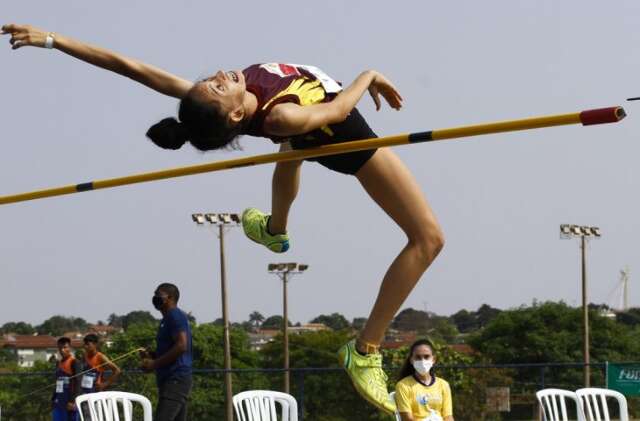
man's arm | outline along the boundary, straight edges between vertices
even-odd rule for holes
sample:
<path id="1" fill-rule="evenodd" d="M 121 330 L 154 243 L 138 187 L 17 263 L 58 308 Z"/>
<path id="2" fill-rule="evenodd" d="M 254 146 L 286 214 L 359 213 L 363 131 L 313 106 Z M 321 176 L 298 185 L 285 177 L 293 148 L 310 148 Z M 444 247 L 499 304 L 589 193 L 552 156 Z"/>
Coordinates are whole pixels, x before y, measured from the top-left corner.
<path id="1" fill-rule="evenodd" d="M 170 365 L 174 362 L 184 353 L 188 350 L 188 342 L 187 335 L 186 331 L 179 331 L 174 338 L 175 342 L 173 346 L 164 354 L 160 357 L 152 361 L 152 365 L 149 369 L 154 369 L 161 368 L 165 366 Z"/>

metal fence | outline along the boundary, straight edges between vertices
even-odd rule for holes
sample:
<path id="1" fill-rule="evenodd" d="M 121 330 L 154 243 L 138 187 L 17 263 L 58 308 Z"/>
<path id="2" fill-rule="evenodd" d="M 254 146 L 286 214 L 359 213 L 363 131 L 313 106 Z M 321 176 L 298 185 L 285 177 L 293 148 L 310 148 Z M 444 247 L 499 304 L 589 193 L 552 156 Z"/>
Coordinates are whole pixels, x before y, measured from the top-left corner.
<path id="1" fill-rule="evenodd" d="M 436 375 L 448 381 L 452 387 L 455 421 L 539 420 L 539 410 L 535 397 L 535 391 L 550 387 L 574 390 L 582 387 L 584 365 L 580 363 L 542 363 L 536 364 L 456 365 L 439 365 Z M 299 403 L 299 419 L 307 421 L 384 420 L 390 419 L 378 412 L 356 394 L 342 368 L 291 368 L 291 393 Z M 13 372 L 0 374 L 0 405 L 3 410 L 3 420 L 36 421 L 49 419 L 51 389 L 23 398 L 39 388 L 46 388 L 53 378 L 51 372 Z M 224 384 L 224 369 L 194 369 L 194 383 L 189 406 L 189 419 L 196 421 L 223 420 L 224 416 L 225 391 Z M 259 389 L 282 390 L 284 369 L 232 369 L 234 394 L 244 390 Z M 125 370 L 116 388 L 145 395 L 155 403 L 157 396 L 154 377 L 137 370 Z M 605 387 L 606 363 L 591 364 L 591 385 L 595 387 Z M 636 398 L 629 398 L 630 414 L 637 416 L 636 410 L 640 405 Z M 396 380 L 397 368 L 388 368 L 390 390 Z M 489 392 L 498 389 L 505 393 L 494 394 Z"/>

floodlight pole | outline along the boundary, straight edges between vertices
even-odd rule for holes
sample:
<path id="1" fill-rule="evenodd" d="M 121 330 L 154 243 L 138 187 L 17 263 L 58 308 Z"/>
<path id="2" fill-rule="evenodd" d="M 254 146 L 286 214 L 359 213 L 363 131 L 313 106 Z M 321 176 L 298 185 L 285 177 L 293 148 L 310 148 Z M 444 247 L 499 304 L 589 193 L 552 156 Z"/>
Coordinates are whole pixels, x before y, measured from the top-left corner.
<path id="1" fill-rule="evenodd" d="M 221 275 L 221 292 L 222 306 L 223 328 L 224 356 L 225 380 L 225 395 L 226 421 L 233 421 L 233 411 L 232 400 L 233 396 L 232 383 L 231 362 L 229 324 L 227 298 L 226 273 L 224 246 L 224 224 L 218 226 L 219 231 L 220 253 Z"/>
<path id="2" fill-rule="evenodd" d="M 290 390 L 290 385 L 289 364 L 290 362 L 289 353 L 288 320 L 288 304 L 287 295 L 288 297 L 287 288 L 288 281 L 287 277 L 288 271 L 282 272 L 283 288 L 283 334 L 284 356 L 284 392 L 289 394 Z"/>
<path id="3" fill-rule="evenodd" d="M 560 227 L 561 238 L 580 237 L 581 259 L 581 280 L 582 292 L 583 346 L 584 378 L 584 384 L 585 388 L 590 387 L 590 349 L 589 326 L 589 318 L 587 290 L 587 272 L 586 259 L 587 237 L 593 237 L 597 239 L 601 236 L 600 229 L 597 227 L 582 226 L 563 224 Z"/>
<path id="4" fill-rule="evenodd" d="M 239 225 L 239 218 L 237 214 L 218 214 L 210 213 L 206 214 L 193 214 L 191 219 L 199 225 L 204 225 L 205 221 L 217 226 L 218 232 L 220 252 L 221 284 L 221 294 L 222 308 L 224 355 L 225 383 L 225 421 L 233 421 L 233 405 L 232 401 L 233 397 L 231 365 L 230 338 L 230 333 L 228 313 L 228 306 L 226 276 L 226 270 L 224 246 L 224 234 L 225 226 L 235 226 Z"/>
<path id="5" fill-rule="evenodd" d="M 285 393 L 290 393 L 290 366 L 289 349 L 288 320 L 288 274 L 300 274 L 308 268 L 308 265 L 304 264 L 291 263 L 281 264 L 283 263 L 275 264 L 271 263 L 268 267 L 269 272 L 277 275 L 283 282 L 283 323 L 282 327 L 283 335 L 283 352 L 284 362 L 283 366 L 284 372 L 284 378 L 283 389 Z"/>
<path id="6" fill-rule="evenodd" d="M 585 388 L 590 387 L 590 359 L 589 346 L 590 342 L 589 337 L 589 315 L 588 311 L 587 288 L 586 263 L 586 239 L 585 235 L 581 235 L 581 266 L 582 288 L 582 299 L 583 321 L 583 344 L 584 368 L 584 382 Z"/>

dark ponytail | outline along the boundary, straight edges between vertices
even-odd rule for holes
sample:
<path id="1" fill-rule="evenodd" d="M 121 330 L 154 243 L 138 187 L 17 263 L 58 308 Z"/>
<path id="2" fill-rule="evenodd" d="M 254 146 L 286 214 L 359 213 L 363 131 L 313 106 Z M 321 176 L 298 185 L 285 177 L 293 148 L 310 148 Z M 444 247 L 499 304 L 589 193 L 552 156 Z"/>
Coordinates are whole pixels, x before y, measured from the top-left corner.
<path id="1" fill-rule="evenodd" d="M 175 150 L 180 149 L 189 138 L 188 130 L 183 123 L 178 122 L 174 117 L 164 119 L 150 127 L 146 134 L 156 145 L 164 149 L 168 149 Z"/>
<path id="2" fill-rule="evenodd" d="M 188 141 L 197 149 L 205 151 L 228 147 L 233 149 L 238 148 L 234 141 L 243 131 L 242 123 L 232 126 L 228 126 L 226 116 L 219 112 L 216 106 L 197 97 L 196 84 L 189 92 L 186 97 L 181 100 L 178 113 L 179 121 L 172 117 L 164 119 L 150 127 L 146 134 L 148 138 L 152 140 L 154 144 L 162 148 L 175 150 L 179 149 Z"/>

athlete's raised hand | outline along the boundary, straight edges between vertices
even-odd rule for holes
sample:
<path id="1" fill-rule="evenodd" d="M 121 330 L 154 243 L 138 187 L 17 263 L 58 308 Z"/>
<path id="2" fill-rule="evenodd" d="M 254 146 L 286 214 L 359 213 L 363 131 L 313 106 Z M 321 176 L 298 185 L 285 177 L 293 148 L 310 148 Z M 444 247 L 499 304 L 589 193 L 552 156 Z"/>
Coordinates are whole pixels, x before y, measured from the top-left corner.
<path id="1" fill-rule="evenodd" d="M 375 71 L 374 78 L 369 87 L 368 90 L 376 106 L 376 110 L 380 110 L 381 107 L 380 94 L 392 108 L 399 110 L 402 106 L 402 98 L 396 88 L 385 76 L 378 72 Z"/>
<path id="2" fill-rule="evenodd" d="M 52 34 L 29 25 L 6 24 L 1 27 L 1 35 L 9 34 L 11 37 L 9 41 L 13 50 L 26 46 L 45 47 L 46 38 Z"/>

